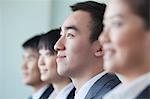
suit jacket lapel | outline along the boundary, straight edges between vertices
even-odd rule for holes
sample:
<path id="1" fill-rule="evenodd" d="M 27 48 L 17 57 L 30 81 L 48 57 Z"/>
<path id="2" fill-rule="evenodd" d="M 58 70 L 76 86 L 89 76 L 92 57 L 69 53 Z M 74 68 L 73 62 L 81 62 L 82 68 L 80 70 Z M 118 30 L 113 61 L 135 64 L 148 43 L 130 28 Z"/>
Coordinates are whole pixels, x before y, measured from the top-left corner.
<path id="1" fill-rule="evenodd" d="M 54 90 L 52 85 L 50 85 L 44 92 L 41 96 L 40 99 L 48 99 L 49 96 L 52 92 Z"/>
<path id="2" fill-rule="evenodd" d="M 71 91 L 67 97 L 67 99 L 74 99 L 75 93 L 75 89 L 76 91 L 75 86 Z"/>
<path id="3" fill-rule="evenodd" d="M 98 96 L 103 96 L 104 94 L 110 90 L 111 89 L 108 89 L 104 87 L 107 83 L 115 78 L 117 78 L 117 82 L 116 82 L 115 86 L 119 84 L 120 82 L 120 81 L 117 77 L 116 75 L 111 75 L 113 74 L 106 73 L 106 74 L 102 76 L 99 80 L 94 83 L 94 84 L 90 89 L 85 98 L 86 99 L 91 99 L 97 95 L 98 94 L 100 95 Z M 114 87 L 113 85 L 112 87 Z"/>
<path id="4" fill-rule="evenodd" d="M 137 99 L 150 99 L 150 85 L 142 91 L 136 98 Z"/>

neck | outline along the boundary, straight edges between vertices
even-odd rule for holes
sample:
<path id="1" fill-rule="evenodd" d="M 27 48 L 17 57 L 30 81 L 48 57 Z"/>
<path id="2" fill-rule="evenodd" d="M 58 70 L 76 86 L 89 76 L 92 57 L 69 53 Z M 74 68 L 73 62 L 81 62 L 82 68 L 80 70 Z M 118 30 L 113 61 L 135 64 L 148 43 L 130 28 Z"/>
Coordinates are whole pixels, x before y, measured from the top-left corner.
<path id="1" fill-rule="evenodd" d="M 32 86 L 33 90 L 32 89 L 33 93 L 35 93 L 41 89 L 41 88 L 47 84 L 44 83 L 39 83 L 41 84 L 36 84 Z"/>
<path id="2" fill-rule="evenodd" d="M 150 72 L 150 68 L 149 67 L 147 68 L 143 67 L 141 68 L 136 70 L 136 68 L 134 71 L 130 71 L 127 73 L 122 74 L 124 77 L 126 81 L 126 83 L 129 83 L 137 79 L 143 75 L 149 72 Z"/>

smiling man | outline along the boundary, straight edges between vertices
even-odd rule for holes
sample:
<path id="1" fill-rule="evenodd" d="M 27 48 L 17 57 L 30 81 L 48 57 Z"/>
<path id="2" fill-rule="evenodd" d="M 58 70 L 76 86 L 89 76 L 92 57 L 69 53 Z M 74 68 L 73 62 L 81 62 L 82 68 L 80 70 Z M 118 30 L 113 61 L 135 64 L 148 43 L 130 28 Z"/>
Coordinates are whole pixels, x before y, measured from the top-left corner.
<path id="1" fill-rule="evenodd" d="M 103 21 L 103 16 L 105 9 L 106 5 L 105 4 L 101 4 L 93 1 L 89 1 L 85 2 L 81 2 L 71 6 L 73 13 L 66 19 L 61 28 L 61 36 L 60 38 L 55 45 L 55 50 L 59 51 L 58 52 L 57 57 L 57 63 L 58 65 L 57 70 L 60 75 L 67 76 L 71 78 L 76 88 L 76 90 L 75 99 L 101 99 L 104 94 L 105 94 L 113 88 L 118 84 L 120 83 L 120 80 L 116 77 L 118 76 L 110 74 L 103 70 L 103 63 L 102 59 L 103 55 L 103 51 L 98 41 L 98 37 L 101 33 L 103 28 L 102 19 Z"/>
<path id="2" fill-rule="evenodd" d="M 32 87 L 33 92 L 31 97 L 28 98 L 30 99 L 47 99 L 53 90 L 53 89 L 52 85 L 49 85 L 48 82 L 41 81 L 40 76 L 40 74 L 38 66 L 39 53 L 38 52 L 38 45 L 41 35 L 36 35 L 38 36 L 35 36 L 31 38 L 24 42 L 22 46 L 24 50 L 23 59 L 22 69 L 23 75 L 23 83 Z"/>

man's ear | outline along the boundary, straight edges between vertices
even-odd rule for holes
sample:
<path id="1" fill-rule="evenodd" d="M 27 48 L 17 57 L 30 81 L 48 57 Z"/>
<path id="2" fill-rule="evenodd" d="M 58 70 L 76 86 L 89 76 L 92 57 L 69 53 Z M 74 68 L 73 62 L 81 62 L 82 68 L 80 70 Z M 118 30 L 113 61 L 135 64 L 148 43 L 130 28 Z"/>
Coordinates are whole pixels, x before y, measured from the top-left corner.
<path id="1" fill-rule="evenodd" d="M 102 47 L 100 48 L 95 52 L 95 56 L 100 57 L 102 57 L 104 55 L 104 51 L 103 51 Z"/>
<path id="2" fill-rule="evenodd" d="M 97 57 L 102 57 L 104 54 L 104 52 L 101 44 L 97 41 L 95 41 L 95 43 L 94 47 L 95 45 L 94 50 L 94 55 Z"/>

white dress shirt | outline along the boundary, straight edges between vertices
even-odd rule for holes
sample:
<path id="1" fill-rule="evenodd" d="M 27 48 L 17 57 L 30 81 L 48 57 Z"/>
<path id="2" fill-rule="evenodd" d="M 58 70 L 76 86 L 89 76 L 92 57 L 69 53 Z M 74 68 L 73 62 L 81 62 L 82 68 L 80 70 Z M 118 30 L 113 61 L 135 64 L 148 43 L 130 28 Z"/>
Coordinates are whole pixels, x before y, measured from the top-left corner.
<path id="1" fill-rule="evenodd" d="M 74 87 L 75 86 L 71 83 L 67 85 L 56 95 L 55 93 L 52 93 L 52 95 L 50 95 L 48 99 L 67 99 L 67 97 Z"/>
<path id="2" fill-rule="evenodd" d="M 75 98 L 73 99 L 84 99 L 88 92 L 95 82 L 101 78 L 101 77 L 107 73 L 105 70 L 104 72 L 100 73 L 85 83 L 78 92 L 75 93 Z"/>
<path id="3" fill-rule="evenodd" d="M 32 99 L 39 99 L 44 92 L 49 86 L 50 85 L 46 85 L 43 87 L 42 88 L 32 95 Z"/>
<path id="4" fill-rule="evenodd" d="M 147 87 L 148 87 L 149 84 L 150 86 L 150 72 L 140 77 L 134 81 L 128 84 L 127 83 L 123 83 L 114 88 L 114 89 L 104 96 L 103 99 L 134 99 Z"/>

